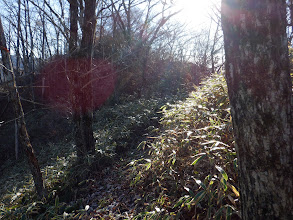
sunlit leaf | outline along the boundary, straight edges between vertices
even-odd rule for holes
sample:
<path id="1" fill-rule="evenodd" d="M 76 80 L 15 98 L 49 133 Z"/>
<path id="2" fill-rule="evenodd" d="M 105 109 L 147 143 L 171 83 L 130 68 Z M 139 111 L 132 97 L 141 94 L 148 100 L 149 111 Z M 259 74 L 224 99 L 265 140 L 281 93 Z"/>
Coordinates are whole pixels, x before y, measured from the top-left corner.
<path id="1" fill-rule="evenodd" d="M 205 154 L 199 157 L 195 160 L 193 162 L 191 165 L 195 165 L 194 166 L 200 161 L 204 158 L 206 157 L 206 152 Z"/>
<path id="2" fill-rule="evenodd" d="M 138 146 L 137 148 L 140 149 L 144 149 L 146 145 L 146 141 L 142 141 Z"/>
<path id="3" fill-rule="evenodd" d="M 215 168 L 222 174 L 223 178 L 227 181 L 228 180 L 228 176 L 226 172 L 219 166 L 216 165 Z"/>
<path id="4" fill-rule="evenodd" d="M 212 152 L 213 151 L 222 150 L 226 150 L 226 148 L 224 147 L 213 147 L 209 150 Z"/>
<path id="5" fill-rule="evenodd" d="M 152 164 L 150 163 L 145 164 L 146 166 L 146 170 L 149 170 Z"/>
<path id="6" fill-rule="evenodd" d="M 192 131 L 188 131 L 187 133 L 187 137 L 188 139 L 193 132 Z M 188 120 L 187 122 L 189 122 Z"/>
<path id="7" fill-rule="evenodd" d="M 223 186 L 225 192 L 226 190 L 227 192 L 227 187 L 228 189 L 227 184 L 227 180 L 226 182 L 225 178 L 221 178 L 221 182 Z"/>
<path id="8" fill-rule="evenodd" d="M 200 180 L 197 179 L 195 180 L 198 185 L 199 185 L 204 189 L 206 189 L 207 188 L 204 183 Z"/>
<path id="9" fill-rule="evenodd" d="M 232 190 L 237 197 L 241 196 L 240 195 L 240 194 L 236 188 L 236 187 L 232 185 L 229 183 L 226 184 L 232 189 Z"/>
<path id="10" fill-rule="evenodd" d="M 233 165 L 235 170 L 237 170 L 238 166 L 237 162 L 237 158 L 236 157 L 233 161 Z"/>
<path id="11" fill-rule="evenodd" d="M 184 201 L 186 201 L 187 198 L 189 198 L 191 197 L 187 195 L 185 196 L 180 198 L 177 202 L 173 207 L 174 208 L 178 207 L 182 205 Z"/>
<path id="12" fill-rule="evenodd" d="M 184 187 L 184 188 L 193 198 L 195 195 L 192 190 L 191 191 L 188 187 Z"/>
<path id="13" fill-rule="evenodd" d="M 173 158 L 172 161 L 172 165 L 174 165 L 176 161 L 176 158 Z"/>

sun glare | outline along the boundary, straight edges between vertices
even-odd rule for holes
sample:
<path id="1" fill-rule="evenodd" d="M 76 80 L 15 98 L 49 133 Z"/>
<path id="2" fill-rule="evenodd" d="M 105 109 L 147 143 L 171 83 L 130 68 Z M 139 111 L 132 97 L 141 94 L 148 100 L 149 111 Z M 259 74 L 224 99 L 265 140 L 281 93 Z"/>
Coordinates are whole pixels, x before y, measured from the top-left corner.
<path id="1" fill-rule="evenodd" d="M 196 28 L 200 26 L 210 25 L 211 19 L 209 15 L 212 14 L 212 6 L 218 2 L 220 1 L 216 0 L 175 0 L 174 2 L 175 6 L 175 10 L 181 10 L 179 14 L 177 16 L 178 21 L 181 22 L 185 23 L 191 28 Z"/>

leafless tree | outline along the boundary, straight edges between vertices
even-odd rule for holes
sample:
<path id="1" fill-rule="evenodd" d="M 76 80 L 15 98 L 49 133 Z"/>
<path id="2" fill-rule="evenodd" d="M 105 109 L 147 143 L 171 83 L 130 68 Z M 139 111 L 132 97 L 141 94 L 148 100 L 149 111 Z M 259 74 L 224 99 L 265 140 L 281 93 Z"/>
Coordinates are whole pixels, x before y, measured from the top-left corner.
<path id="1" fill-rule="evenodd" d="M 17 122 L 17 126 L 19 130 L 20 141 L 25 150 L 27 157 L 33 177 L 37 193 L 41 198 L 46 195 L 46 192 L 44 186 L 42 175 L 37 158 L 35 156 L 33 148 L 31 144 L 29 136 L 27 131 L 26 126 L 23 109 L 21 103 L 20 98 L 16 84 L 15 76 L 9 52 L 6 45 L 6 41 L 2 24 L 0 17 L 0 47 L 1 51 L 2 59 L 6 73 L 11 73 L 13 81 L 13 86 L 10 92 L 14 107 L 15 115 Z"/>

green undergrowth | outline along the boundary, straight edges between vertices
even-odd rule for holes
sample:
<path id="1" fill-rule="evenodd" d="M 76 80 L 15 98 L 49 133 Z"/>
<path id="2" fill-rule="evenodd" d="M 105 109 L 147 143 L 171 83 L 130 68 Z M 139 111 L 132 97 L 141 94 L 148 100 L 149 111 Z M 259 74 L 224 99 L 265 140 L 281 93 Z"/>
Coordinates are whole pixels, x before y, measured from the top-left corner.
<path id="1" fill-rule="evenodd" d="M 0 179 L 1 183 L 0 201 L 0 218 L 5 219 L 45 219 L 51 216 L 59 215 L 59 206 L 55 205 L 55 200 L 57 200 L 66 187 L 69 172 L 76 160 L 76 156 L 71 143 L 65 143 L 69 140 L 65 139 L 58 144 L 50 143 L 42 149 L 40 149 L 37 155 L 40 163 L 45 185 L 48 192 L 48 198 L 41 200 L 38 199 L 34 189 L 34 184 L 25 158 L 17 162 L 6 161 L 4 172 Z"/>
<path id="2" fill-rule="evenodd" d="M 221 74 L 215 74 L 208 78 L 184 101 L 179 101 L 180 97 L 161 97 L 133 99 L 129 97 L 119 104 L 110 106 L 105 106 L 95 113 L 93 128 L 97 151 L 96 155 L 86 157 L 82 163 L 77 160 L 73 139 L 70 133 L 58 142 L 47 144 L 47 147 L 39 148 L 38 155 L 48 193 L 48 199 L 38 200 L 35 194 L 31 176 L 25 160 L 17 163 L 7 162 L 5 166 L 4 173 L 0 178 L 1 184 L 6 187 L 1 187 L 0 218 L 5 219 L 87 219 L 90 215 L 94 219 L 116 219 L 123 214 L 123 219 L 239 219 L 239 200 L 237 166 L 237 161 L 234 146 L 227 88 L 224 78 Z M 116 206 L 126 210 L 124 214 L 113 210 Z M 113 195 L 118 196 L 122 204 L 116 205 Z M 98 176 L 107 180 L 103 186 L 99 185 L 102 180 Z M 121 186 L 117 186 L 117 181 L 121 181 Z M 99 196 L 104 192 L 106 196 Z M 122 189 L 128 189 L 125 193 Z M 110 190 L 107 194 L 104 190 Z M 97 208 L 93 208 L 96 202 Z"/>
<path id="3" fill-rule="evenodd" d="M 94 126 L 94 135 L 96 139 L 96 145 L 100 152 L 104 152 L 103 151 L 111 154 L 116 153 L 120 153 L 137 146 L 137 145 L 141 140 L 146 132 L 146 130 L 149 126 L 153 126 L 157 125 L 159 118 L 158 112 L 161 106 L 165 103 L 165 99 L 156 98 L 148 99 L 140 99 L 129 102 L 125 102 L 124 104 L 117 104 L 113 106 L 109 106 L 101 109 L 96 114 Z"/>
<path id="4" fill-rule="evenodd" d="M 117 153 L 119 154 L 125 152 L 130 149 L 136 148 L 137 146 L 145 137 L 159 126 L 159 121 L 161 116 L 160 107 L 169 102 L 175 103 L 176 100 L 183 99 L 184 95 L 178 96 L 173 96 L 161 97 L 157 96 L 149 98 L 144 98 L 136 99 L 130 96 L 122 99 L 122 103 L 111 106 L 105 106 L 95 113 L 94 130 L 94 136 L 96 140 L 96 147 L 100 153 L 104 153 L 112 155 Z"/>
<path id="5" fill-rule="evenodd" d="M 34 146 L 37 150 L 37 154 L 42 170 L 44 180 L 48 194 L 48 199 L 39 200 L 36 195 L 31 175 L 25 158 L 17 162 L 12 161 L 8 161 L 0 168 L 4 171 L 0 177 L 1 186 L 0 195 L 0 219 L 69 219 L 82 218 L 86 213 L 84 209 L 85 205 L 83 198 L 87 193 L 86 185 L 88 181 L 88 177 L 96 170 L 102 169 L 106 166 L 110 166 L 115 162 L 119 161 L 120 153 L 129 150 L 134 147 L 145 138 L 144 134 L 151 130 L 157 125 L 159 118 L 158 112 L 161 106 L 172 98 L 158 98 L 146 99 L 142 98 L 133 100 L 129 99 L 124 100 L 121 104 L 112 106 L 105 106 L 95 113 L 93 128 L 97 151 L 96 155 L 86 157 L 83 162 L 77 160 L 73 138 L 70 133 L 57 141 L 44 144 L 40 141 L 35 141 L 41 146 Z M 36 128 L 42 119 L 42 115 L 47 116 L 36 112 L 38 120 L 35 126 Z M 34 117 L 33 113 L 30 117 Z"/>
<path id="6" fill-rule="evenodd" d="M 228 96 L 226 84 L 222 74 L 215 74 L 206 80 L 184 101 L 166 105 L 161 108 L 163 116 L 160 122 L 161 126 L 160 135 L 154 137 L 146 142 L 142 142 L 140 146 L 148 147 L 150 151 L 150 158 L 143 160 L 132 161 L 133 171 L 132 183 L 138 194 L 142 194 L 140 212 L 135 219 L 239 219 L 239 200 L 237 166 L 237 160 L 234 145 Z"/>

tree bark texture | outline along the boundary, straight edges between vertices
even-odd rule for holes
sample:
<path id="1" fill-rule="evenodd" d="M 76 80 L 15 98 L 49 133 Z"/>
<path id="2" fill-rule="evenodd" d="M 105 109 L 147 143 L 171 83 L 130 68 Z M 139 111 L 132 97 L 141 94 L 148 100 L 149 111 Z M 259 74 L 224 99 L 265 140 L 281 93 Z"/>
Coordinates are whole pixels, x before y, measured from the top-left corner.
<path id="1" fill-rule="evenodd" d="M 72 56 L 76 50 L 77 49 L 78 33 L 78 1 L 76 0 L 70 0 L 70 30 L 69 47 L 69 55 Z"/>
<path id="2" fill-rule="evenodd" d="M 72 106 L 73 111 L 74 131 L 74 135 L 77 152 L 78 157 L 82 157 L 87 152 L 84 148 L 82 131 L 81 120 L 80 94 L 80 89 L 79 74 L 81 74 L 77 71 L 78 69 L 78 63 L 75 63 L 75 68 L 77 70 L 70 73 L 70 77 L 72 81 L 72 89 L 71 87 L 72 100 L 71 100 L 73 107 Z M 70 0 L 70 27 L 69 50 L 69 59 L 75 58 L 76 56 L 77 51 L 78 33 L 78 1 L 76 0 Z"/>
<path id="3" fill-rule="evenodd" d="M 6 45 L 6 41 L 2 24 L 1 17 L 0 20 L 0 47 L 2 59 L 3 66 L 2 71 L 3 69 L 4 80 L 2 81 L 6 81 L 9 74 L 10 74 L 9 67 L 10 69 L 9 56 L 9 52 Z"/>
<path id="4" fill-rule="evenodd" d="M 95 148 L 92 125 L 93 121 L 93 103 L 92 72 L 92 60 L 96 26 L 96 18 L 95 14 L 96 8 L 96 0 L 92 0 L 84 1 L 85 4 L 83 16 L 82 29 L 82 36 L 80 48 L 77 50 L 78 30 L 78 0 L 70 0 L 70 33 L 69 50 L 70 52 L 69 59 L 75 59 L 74 70 L 71 74 L 73 93 L 72 105 L 73 103 L 73 118 L 75 126 L 74 132 L 75 134 L 75 141 L 77 149 L 77 153 L 79 157 L 85 156 L 89 153 L 95 153 Z M 84 9 L 80 8 L 81 12 Z M 79 5 L 82 7 L 83 3 Z"/>
<path id="5" fill-rule="evenodd" d="M 88 58 L 92 58 L 94 43 L 95 38 L 96 22 L 96 18 L 95 14 L 96 8 L 96 0 L 86 0 L 85 3 L 84 15 L 82 31 L 82 35 L 81 46 L 80 50 L 83 56 L 87 57 Z"/>
<path id="6" fill-rule="evenodd" d="M 228 87 L 239 168 L 242 211 L 242 219 L 293 219 L 293 168 L 292 115 L 291 117 L 292 86 L 289 70 L 288 51 L 288 45 L 286 35 L 286 0 L 222 0 L 222 26 L 224 34 L 225 56 L 226 56 L 225 73 Z"/>
<path id="7" fill-rule="evenodd" d="M 94 43 L 95 39 L 96 23 L 96 18 L 95 14 L 96 8 L 96 0 L 87 0 L 85 2 L 84 21 L 82 29 L 82 37 L 80 51 L 82 57 L 87 58 L 88 62 L 87 67 L 87 72 L 81 74 L 81 78 L 83 87 L 81 89 L 82 101 L 85 102 L 81 105 L 86 109 L 82 109 L 82 125 L 84 142 L 87 152 L 91 153 L 95 153 L 95 148 L 92 123 L 93 123 L 93 93 L 92 82 L 93 78 L 92 73 L 92 63 Z"/>
<path id="8" fill-rule="evenodd" d="M 3 63 L 6 69 L 12 76 L 13 82 L 13 86 L 10 92 L 11 96 L 14 106 L 15 116 L 17 120 L 17 125 L 19 129 L 19 138 L 20 142 L 24 148 L 33 177 L 37 193 L 41 197 L 45 196 L 46 194 L 43 182 L 42 174 L 39 165 L 38 161 L 34 153 L 33 147 L 32 147 L 26 127 L 25 119 L 23 110 L 16 84 L 15 76 L 12 65 L 9 52 L 6 48 L 6 41 L 2 24 L 0 17 L 0 45 L 2 56 Z"/>

